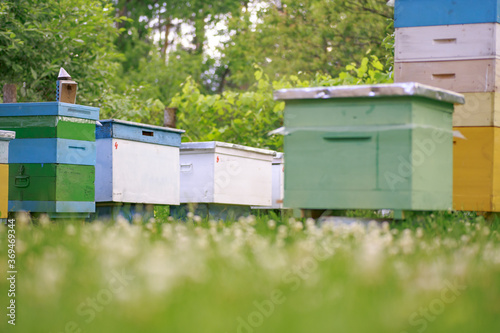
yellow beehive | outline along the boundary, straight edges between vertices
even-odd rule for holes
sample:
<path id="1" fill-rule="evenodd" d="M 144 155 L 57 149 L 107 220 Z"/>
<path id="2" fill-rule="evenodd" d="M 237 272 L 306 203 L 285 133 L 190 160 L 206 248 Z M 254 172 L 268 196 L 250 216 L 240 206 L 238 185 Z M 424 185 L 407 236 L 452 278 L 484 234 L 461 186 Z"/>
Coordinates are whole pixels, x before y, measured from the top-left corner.
<path id="1" fill-rule="evenodd" d="M 453 157 L 454 161 L 453 178 L 453 205 L 455 210 L 496 212 L 500 212 L 500 173 L 498 172 L 500 165 L 500 128 L 494 127 L 455 127 L 454 129 L 459 131 L 464 135 L 466 139 L 462 139 L 458 138 L 454 139 L 454 153 Z"/>

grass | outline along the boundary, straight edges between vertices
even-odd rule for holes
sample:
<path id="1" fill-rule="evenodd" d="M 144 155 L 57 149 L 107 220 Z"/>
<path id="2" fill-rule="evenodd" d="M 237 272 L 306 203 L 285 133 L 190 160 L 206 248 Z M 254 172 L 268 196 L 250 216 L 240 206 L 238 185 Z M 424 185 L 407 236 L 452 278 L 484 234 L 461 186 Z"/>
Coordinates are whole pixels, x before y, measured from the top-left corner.
<path id="1" fill-rule="evenodd" d="M 236 222 L 207 221 L 196 217 L 186 222 L 168 221 L 166 214 L 145 224 L 131 224 L 121 221 L 111 225 L 73 221 L 53 223 L 43 218 L 36 225 L 21 215 L 16 221 L 16 260 L 17 268 L 16 295 L 17 315 L 15 328 L 9 326 L 4 314 L 0 324 L 0 331 L 43 332 L 298 332 L 495 332 L 500 329 L 500 222 L 486 222 L 483 217 L 471 213 L 425 213 L 401 223 L 342 226 L 316 225 L 313 220 L 280 219 L 278 215 L 243 218 Z M 7 272 L 7 227 L 0 226 L 0 271 Z M 0 280 L 0 298 L 3 315 L 7 304 L 7 279 Z"/>

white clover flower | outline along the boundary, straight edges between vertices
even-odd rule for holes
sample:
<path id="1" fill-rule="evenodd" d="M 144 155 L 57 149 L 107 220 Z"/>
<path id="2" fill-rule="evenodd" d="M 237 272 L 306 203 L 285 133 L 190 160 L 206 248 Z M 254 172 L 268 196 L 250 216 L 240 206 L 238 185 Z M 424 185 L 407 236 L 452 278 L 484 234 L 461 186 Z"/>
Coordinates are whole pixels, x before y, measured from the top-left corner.
<path id="1" fill-rule="evenodd" d="M 271 219 L 271 221 L 270 219 L 267 223 L 268 228 L 272 230 L 274 230 L 276 227 L 276 221 L 275 221 Z"/>
<path id="2" fill-rule="evenodd" d="M 416 237 L 418 238 L 422 238 L 424 234 L 424 232 L 422 228 L 418 227 L 416 230 Z"/>
<path id="3" fill-rule="evenodd" d="M 68 224 L 65 229 L 66 234 L 72 236 L 74 236 L 76 233 L 76 229 L 73 224 Z"/>
<path id="4" fill-rule="evenodd" d="M 298 231 L 304 230 L 303 229 L 303 224 L 300 222 L 295 222 L 292 227 L 293 227 L 293 230 Z"/>
<path id="5" fill-rule="evenodd" d="M 202 218 L 200 216 L 196 215 L 193 217 L 194 222 L 198 224 L 200 224 L 202 222 Z"/>
<path id="6" fill-rule="evenodd" d="M 43 228 L 48 227 L 51 223 L 49 216 L 46 214 L 41 214 L 41 216 L 39 218 L 39 223 Z"/>
<path id="7" fill-rule="evenodd" d="M 187 215 L 188 220 L 189 219 L 193 219 L 194 215 L 194 213 L 192 212 L 188 212 Z"/>
<path id="8" fill-rule="evenodd" d="M 18 212 L 16 215 L 16 222 L 17 226 L 22 227 L 26 227 L 30 225 L 31 225 L 31 216 L 29 213 L 25 212 Z"/>

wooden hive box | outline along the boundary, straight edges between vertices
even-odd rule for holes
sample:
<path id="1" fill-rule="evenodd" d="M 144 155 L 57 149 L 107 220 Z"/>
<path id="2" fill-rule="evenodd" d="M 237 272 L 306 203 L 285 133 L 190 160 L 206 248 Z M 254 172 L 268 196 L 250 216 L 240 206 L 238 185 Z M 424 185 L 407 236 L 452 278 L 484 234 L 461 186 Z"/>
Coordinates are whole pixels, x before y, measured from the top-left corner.
<path id="1" fill-rule="evenodd" d="M 0 104 L 0 129 L 15 131 L 17 139 L 50 138 L 89 141 L 95 141 L 95 124 L 99 117 L 99 108 L 58 102 L 44 102 L 42 103 L 12 103 Z"/>
<path id="2" fill-rule="evenodd" d="M 0 219 L 6 219 L 8 216 L 8 191 L 9 177 L 8 156 L 9 148 L 8 150 L 9 142 L 15 138 L 15 132 L 9 131 L 0 130 Z"/>
<path id="3" fill-rule="evenodd" d="M 276 152 L 268 150 L 221 142 L 212 141 L 210 142 L 198 142 L 182 143 L 180 152 L 181 174 L 181 188 L 180 199 L 181 203 L 204 203 L 230 205 L 259 206 L 270 206 L 272 202 L 272 162 Z"/>
<path id="4" fill-rule="evenodd" d="M 290 89 L 275 91 L 275 98 L 285 100 L 285 187 L 284 206 L 292 208 L 315 209 L 362 209 L 435 210 L 450 209 L 452 204 L 452 116 L 454 103 L 463 103 L 463 97 L 458 94 L 415 83 L 404 83 L 391 85 L 349 86 Z"/>
<path id="5" fill-rule="evenodd" d="M 405 27 L 424 26 L 464 24 L 485 23 L 500 22 L 500 0 L 396 0 L 394 14 L 394 24 L 396 28 Z"/>
<path id="6" fill-rule="evenodd" d="M 119 120 L 101 120 L 102 125 L 96 128 L 97 157 L 96 172 L 96 201 L 98 206 L 107 206 L 118 203 L 170 205 L 179 205 L 179 185 L 180 181 L 179 168 L 179 148 L 181 141 L 182 130 L 149 125 Z"/>
<path id="7" fill-rule="evenodd" d="M 487 93 L 463 93 L 465 100 L 465 104 L 456 106 L 453 118 L 453 125 L 458 127 L 465 126 L 481 127 L 484 126 L 493 126 L 500 127 L 500 93 L 496 92 L 489 92 Z"/>
<path id="8" fill-rule="evenodd" d="M 43 103 L 18 103 L 0 104 L 0 128 L 16 131 L 16 138 L 9 146 L 9 210 L 47 213 L 53 217 L 86 217 L 95 210 L 94 195 L 94 182 L 96 155 L 95 132 L 95 124 L 99 117 L 99 108 L 56 102 L 47 102 Z"/>
<path id="9" fill-rule="evenodd" d="M 469 24 L 417 27 L 397 28 L 395 35 L 395 62 L 417 62 L 421 61 L 487 59 L 494 58 L 500 55 L 500 24 L 496 23 L 485 23 L 481 24 Z"/>
<path id="10" fill-rule="evenodd" d="M 95 169 L 93 165 L 81 165 L 46 163 L 15 163 L 9 165 L 9 211 L 25 211 L 47 213 L 53 217 L 86 217 L 95 210 L 94 195 L 94 187 Z"/>
<path id="11" fill-rule="evenodd" d="M 467 139 L 454 138 L 454 152 L 453 159 L 454 163 L 453 174 L 453 208 L 456 210 L 475 211 L 500 212 L 500 174 L 498 171 L 500 168 L 500 128 L 494 127 L 455 127 L 455 130 L 459 130 Z"/>
<path id="12" fill-rule="evenodd" d="M 394 76 L 395 82 L 403 82 L 414 81 L 448 90 L 471 93 L 476 92 L 493 92 L 498 91 L 500 84 L 500 59 L 496 58 L 489 59 L 469 60 L 407 62 L 403 62 L 395 63 L 395 69 Z"/>

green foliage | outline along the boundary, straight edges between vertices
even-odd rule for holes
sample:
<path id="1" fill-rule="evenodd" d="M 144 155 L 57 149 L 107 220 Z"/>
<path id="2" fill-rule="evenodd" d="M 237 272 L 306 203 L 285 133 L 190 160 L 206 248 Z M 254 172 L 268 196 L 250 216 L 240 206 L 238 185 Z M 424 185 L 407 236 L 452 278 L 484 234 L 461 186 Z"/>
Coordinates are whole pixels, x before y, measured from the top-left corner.
<path id="1" fill-rule="evenodd" d="M 191 141 L 209 141 L 213 140 L 244 144 L 256 147 L 266 147 L 272 149 L 279 149 L 282 145 L 282 137 L 270 137 L 266 134 L 271 130 L 281 126 L 282 121 L 284 104 L 273 100 L 271 85 L 267 76 L 263 74 L 259 68 L 255 73 L 256 83 L 246 92 L 225 91 L 221 94 L 207 95 L 200 93 L 198 86 L 191 77 L 184 82 L 181 93 L 177 94 L 172 100 L 171 106 L 179 108 L 178 117 L 178 127 L 186 130 L 185 139 Z"/>
<path id="2" fill-rule="evenodd" d="M 259 64 L 272 79 L 278 79 L 284 75 L 303 75 L 311 77 L 317 72 L 323 72 L 335 77 L 341 72 L 347 64 L 354 62 L 359 65 L 363 57 L 362 50 L 371 49 L 375 56 L 382 59 L 387 52 L 382 42 L 385 36 L 392 33 L 395 29 L 386 21 L 392 21 L 393 8 L 386 6 L 386 0 L 284 0 L 280 1 L 265 1 L 266 5 L 261 6 L 259 11 L 247 11 L 244 16 L 231 18 L 228 23 L 229 29 L 234 35 L 221 50 L 224 55 L 223 62 L 228 68 L 230 73 L 227 79 L 231 87 L 242 87 L 250 81 L 252 74 L 251 64 Z"/>
<path id="3" fill-rule="evenodd" d="M 328 74 L 317 73 L 312 80 L 302 79 L 294 75 L 272 82 L 259 66 L 255 66 L 255 81 L 248 91 L 225 91 L 221 94 L 209 95 L 201 93 L 199 87 L 192 78 L 188 78 L 182 85 L 182 91 L 173 98 L 170 107 L 178 107 L 178 127 L 187 130 L 184 139 L 188 141 L 224 141 L 258 147 L 264 147 L 276 150 L 282 150 L 283 137 L 279 135 L 268 136 L 269 132 L 282 126 L 285 102 L 273 100 L 273 90 L 285 88 L 320 86 L 327 86 L 388 83 L 392 82 L 391 73 L 383 73 L 384 67 L 377 57 L 367 52 L 367 56 L 362 59 L 360 67 L 356 67 L 354 63 L 346 66 L 346 70 L 340 73 L 337 77 L 333 77 Z"/>
<path id="4" fill-rule="evenodd" d="M 19 101 L 48 101 L 55 100 L 55 84 L 59 67 L 64 67 L 79 84 L 77 99 L 80 104 L 99 105 L 104 89 L 108 89 L 109 79 L 115 75 L 118 68 L 119 53 L 115 52 L 113 43 L 118 34 L 115 23 L 121 19 L 115 18 L 113 6 L 106 1 L 72 0 L 31 0 L 4 1 L 0 5 L 0 85 L 7 83 L 17 83 L 19 91 Z"/>

